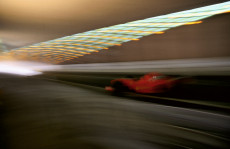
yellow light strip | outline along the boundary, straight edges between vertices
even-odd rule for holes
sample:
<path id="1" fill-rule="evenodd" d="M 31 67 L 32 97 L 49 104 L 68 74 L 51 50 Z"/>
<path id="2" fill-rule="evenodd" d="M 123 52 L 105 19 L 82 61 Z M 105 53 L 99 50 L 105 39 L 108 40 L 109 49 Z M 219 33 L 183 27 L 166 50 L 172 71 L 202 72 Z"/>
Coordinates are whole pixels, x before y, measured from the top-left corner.
<path id="1" fill-rule="evenodd" d="M 77 50 L 63 49 L 59 49 L 55 48 L 56 52 L 58 50 L 61 52 L 65 53 L 71 51 L 77 53 L 82 53 L 86 54 L 88 52 L 77 51 Z M 55 51 L 49 51 L 53 53 Z M 45 50 L 40 51 L 43 52 Z M 60 45 L 60 47 L 61 47 L 61 46 Z M 94 49 L 94 51 L 95 51 L 95 50 Z"/>
<path id="2" fill-rule="evenodd" d="M 146 31 L 139 31 L 125 30 L 106 30 L 104 31 L 95 31 L 98 32 L 125 32 L 126 34 L 126 32 L 130 33 L 128 32 L 133 33 L 141 33 L 154 34 L 162 34 L 165 32 L 160 32 Z"/>
<path id="3" fill-rule="evenodd" d="M 81 54 L 71 53 L 67 52 L 69 53 L 61 54 L 57 54 L 60 55 L 70 55 L 77 56 L 75 55 L 80 56 L 84 56 Z M 56 54 L 56 56 L 57 56 L 57 55 Z"/>
<path id="4" fill-rule="evenodd" d="M 120 45 L 122 44 L 117 44 L 105 42 L 94 41 L 88 40 L 54 40 L 58 42 L 67 41 L 74 41 L 87 42 L 97 43 L 102 44 L 115 45 L 121 46 Z"/>
<path id="5" fill-rule="evenodd" d="M 68 59 L 64 59 L 67 60 L 71 60 L 75 58 L 66 58 Z M 77 56 L 76 58 L 78 58 Z"/>
<path id="6" fill-rule="evenodd" d="M 87 52 L 78 51 L 76 50 L 64 49 L 52 48 L 55 49 L 56 52 L 64 52 L 64 53 L 68 51 L 71 51 L 77 53 L 82 53 L 87 54 Z M 39 52 L 49 52 L 53 53 L 55 51 L 51 50 L 46 50 L 47 48 L 40 47 L 42 48 L 38 48 L 40 49 Z M 98 50 L 85 49 L 92 52 L 96 52 Z M 75 49 L 82 49 L 84 48 L 80 48 L 72 47 Z M 64 46 L 57 46 L 60 47 L 66 47 Z M 33 49 L 32 47 L 31 49 Z"/>
<path id="7" fill-rule="evenodd" d="M 22 48 L 25 49 L 57 49 L 55 48 L 43 48 L 40 46 L 32 46 L 34 47 L 31 46 L 27 48 Z"/>
<path id="8" fill-rule="evenodd" d="M 66 53 L 64 54 L 52 54 L 54 56 L 62 56 L 63 55 L 64 56 L 71 55 L 80 56 L 84 56 L 81 54 L 70 53 Z M 44 57 L 46 54 L 43 54 Z M 49 55 L 50 55 L 50 54 L 46 53 Z"/>
<path id="9" fill-rule="evenodd" d="M 73 37 L 96 37 L 109 38 L 119 39 L 128 40 L 138 40 L 140 39 L 126 38 L 119 37 L 107 36 L 101 36 L 87 35 L 78 35 Z"/>
<path id="10" fill-rule="evenodd" d="M 88 54 L 88 52 L 82 52 L 73 50 L 69 50 L 64 53 L 68 52 L 66 53 L 73 52 L 85 54 Z M 74 54 L 76 53 L 71 53 Z"/>
<path id="11" fill-rule="evenodd" d="M 188 22 L 184 25 L 188 25 L 199 24 L 203 22 L 201 21 L 197 21 L 195 22 Z"/>
<path id="12" fill-rule="evenodd" d="M 198 24 L 198 22 L 201 22 L 199 21 L 197 22 L 187 22 L 173 23 L 149 23 L 135 24 L 128 24 L 125 26 L 142 26 L 155 25 L 171 25 L 169 26 L 174 25 L 180 25 L 193 24 Z"/>
<path id="13" fill-rule="evenodd" d="M 67 43 L 51 43 L 47 44 L 43 43 L 43 44 L 40 45 L 48 45 L 48 46 L 52 44 L 62 44 L 73 45 L 77 45 L 89 47 L 98 48 L 102 48 L 102 49 L 106 47 L 101 47 L 89 45 L 81 44 Z"/>
<path id="14" fill-rule="evenodd" d="M 86 51 L 90 51 L 93 52 L 97 50 L 93 49 L 87 49 L 78 47 L 68 46 L 51 46 L 55 48 L 48 48 L 47 46 L 43 45 L 41 46 L 32 46 L 34 47 L 30 46 L 32 48 L 26 48 L 29 49 L 57 49 L 58 47 L 69 48 L 82 50 Z M 109 48 L 105 48 L 103 49 L 107 49 Z M 66 48 L 65 50 L 67 50 Z"/>

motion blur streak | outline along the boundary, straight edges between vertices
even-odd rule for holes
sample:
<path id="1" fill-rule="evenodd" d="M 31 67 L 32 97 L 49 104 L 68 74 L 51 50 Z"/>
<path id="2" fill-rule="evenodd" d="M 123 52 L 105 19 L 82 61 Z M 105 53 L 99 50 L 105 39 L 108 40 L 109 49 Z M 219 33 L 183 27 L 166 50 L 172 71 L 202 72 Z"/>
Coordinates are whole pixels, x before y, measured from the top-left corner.
<path id="1" fill-rule="evenodd" d="M 30 76 L 42 74 L 42 72 L 36 71 L 43 68 L 48 65 L 40 63 L 27 62 L 23 61 L 24 62 L 20 61 L 22 62 L 18 61 L 16 62 L 10 61 L 1 61 L 0 64 L 0 73 L 6 73 L 20 75 L 26 76 Z"/>

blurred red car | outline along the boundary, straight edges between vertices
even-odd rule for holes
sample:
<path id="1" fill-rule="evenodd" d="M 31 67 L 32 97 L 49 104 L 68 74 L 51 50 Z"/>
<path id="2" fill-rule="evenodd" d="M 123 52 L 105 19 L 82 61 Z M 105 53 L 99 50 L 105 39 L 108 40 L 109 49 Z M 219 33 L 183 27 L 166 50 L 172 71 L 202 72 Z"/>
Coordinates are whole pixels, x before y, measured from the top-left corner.
<path id="1" fill-rule="evenodd" d="M 138 79 L 132 78 L 123 78 L 115 79 L 111 81 L 111 86 L 107 86 L 106 85 L 105 90 L 110 91 L 121 92 L 130 91 L 138 93 L 161 93 L 166 92 L 168 91 L 178 83 L 180 79 L 167 76 L 157 73 L 151 73 L 147 74 Z"/>

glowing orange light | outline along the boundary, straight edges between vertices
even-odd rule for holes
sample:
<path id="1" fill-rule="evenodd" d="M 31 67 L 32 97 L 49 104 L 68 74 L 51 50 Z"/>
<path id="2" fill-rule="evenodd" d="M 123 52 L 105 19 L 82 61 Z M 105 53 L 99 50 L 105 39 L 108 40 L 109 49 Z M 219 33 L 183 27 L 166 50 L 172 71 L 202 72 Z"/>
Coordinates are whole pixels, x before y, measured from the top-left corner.
<path id="1" fill-rule="evenodd" d="M 79 57 L 76 57 L 72 58 L 68 58 L 64 60 L 71 60 L 75 58 L 77 58 Z"/>
<path id="2" fill-rule="evenodd" d="M 164 34 L 166 32 L 156 32 L 153 34 Z"/>
<path id="3" fill-rule="evenodd" d="M 198 21 L 196 22 L 188 22 L 184 25 L 189 25 L 198 24 L 202 23 L 202 21 Z"/>
<path id="4" fill-rule="evenodd" d="M 223 13 L 230 13 L 230 10 L 226 11 Z"/>

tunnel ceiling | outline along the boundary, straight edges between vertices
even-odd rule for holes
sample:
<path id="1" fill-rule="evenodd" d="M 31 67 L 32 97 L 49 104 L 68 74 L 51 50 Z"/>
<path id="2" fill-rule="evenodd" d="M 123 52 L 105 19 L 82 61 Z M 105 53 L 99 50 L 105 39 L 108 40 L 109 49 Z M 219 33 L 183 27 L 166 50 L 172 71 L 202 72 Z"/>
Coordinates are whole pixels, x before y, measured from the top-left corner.
<path id="1" fill-rule="evenodd" d="M 82 56 L 90 54 L 102 50 L 106 50 L 110 47 L 115 46 L 119 46 L 123 43 L 134 40 L 138 40 L 142 37 L 151 35 L 156 34 L 163 34 L 166 30 L 180 26 L 185 25 L 200 24 L 201 20 L 217 14 L 226 13 L 230 11 L 230 2 L 222 3 L 193 9 L 154 17 L 122 24 L 112 26 L 81 33 L 76 34 L 60 38 L 23 47 L 14 49 L 3 53 L 1 58 L 3 59 L 12 58 L 22 60 L 29 60 L 42 62 L 55 63 L 60 63 L 68 61 L 73 60 Z"/>

